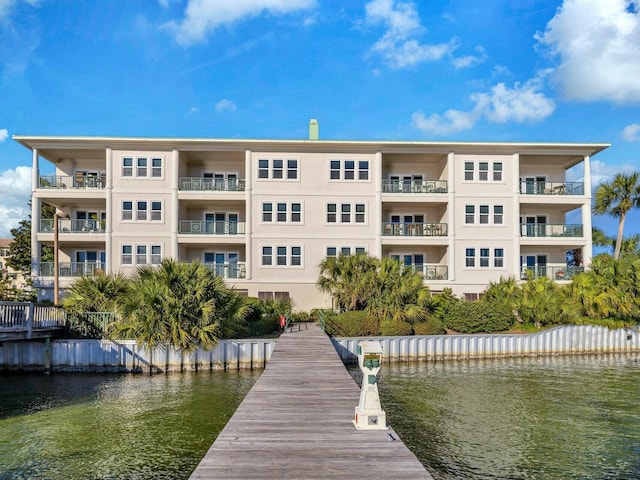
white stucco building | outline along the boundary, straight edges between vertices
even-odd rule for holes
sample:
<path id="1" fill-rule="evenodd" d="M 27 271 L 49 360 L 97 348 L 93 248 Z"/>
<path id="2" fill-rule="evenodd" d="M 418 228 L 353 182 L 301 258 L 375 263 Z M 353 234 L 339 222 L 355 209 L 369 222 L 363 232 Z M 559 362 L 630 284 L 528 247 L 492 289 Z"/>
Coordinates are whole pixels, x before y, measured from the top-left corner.
<path id="1" fill-rule="evenodd" d="M 79 275 L 102 271 L 131 273 L 141 264 L 153 264 L 168 256 L 183 261 L 199 260 L 212 266 L 230 285 L 254 297 L 292 297 L 296 311 L 331 306 L 331 300 L 317 290 L 318 265 L 326 256 L 363 251 L 378 257 L 394 256 L 419 272 L 433 292 L 450 286 L 456 294 L 473 298 L 491 282 L 507 276 L 544 275 L 566 282 L 574 272 L 566 266 L 566 251 L 580 249 L 586 266 L 592 256 L 590 157 L 610 146 L 606 144 L 468 143 L 389 141 L 330 141 L 317 139 L 317 124 L 311 123 L 309 140 L 194 139 L 184 138 L 56 137 L 13 136 L 15 140 L 32 151 L 32 219 L 40 219 L 42 201 L 55 206 L 59 214 L 58 242 L 58 278 L 60 293 Z M 53 220 L 32 221 L 33 280 L 41 298 L 54 298 L 54 264 L 42 262 L 38 254 L 41 245 L 55 242 Z M 41 175 L 41 162 L 52 162 L 56 175 Z"/>

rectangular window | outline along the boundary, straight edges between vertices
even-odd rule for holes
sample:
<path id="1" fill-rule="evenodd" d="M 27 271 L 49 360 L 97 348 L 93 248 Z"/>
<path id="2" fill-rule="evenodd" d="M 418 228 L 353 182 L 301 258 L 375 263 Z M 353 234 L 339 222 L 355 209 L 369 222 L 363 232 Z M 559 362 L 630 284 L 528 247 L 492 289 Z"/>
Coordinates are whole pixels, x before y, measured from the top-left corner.
<path id="1" fill-rule="evenodd" d="M 277 222 L 286 222 L 287 220 L 287 204 L 285 203 L 278 203 L 277 206 Z"/>
<path id="2" fill-rule="evenodd" d="M 365 254 L 366 252 L 366 251 L 365 247 L 356 247 L 355 251 L 357 255 L 358 254 Z"/>
<path id="3" fill-rule="evenodd" d="M 487 205 L 480 205 L 479 208 L 479 223 L 482 224 L 488 224 L 489 222 L 489 206 Z"/>
<path id="4" fill-rule="evenodd" d="M 162 177 L 162 159 L 160 158 L 152 158 L 152 165 L 151 176 L 155 178 L 159 178 Z"/>
<path id="5" fill-rule="evenodd" d="M 350 256 L 351 254 L 351 248 L 349 247 L 342 247 L 341 250 L 341 255 L 344 256 Z"/>
<path id="6" fill-rule="evenodd" d="M 287 179 L 297 179 L 298 177 L 298 161 L 294 159 L 290 159 L 288 160 L 287 161 Z"/>
<path id="7" fill-rule="evenodd" d="M 147 249 L 146 245 L 137 245 L 136 248 L 136 264 L 141 265 L 143 265 L 147 263 Z"/>
<path id="8" fill-rule="evenodd" d="M 468 224 L 474 224 L 475 222 L 475 206 L 473 205 L 466 205 L 465 210 L 466 215 L 465 216 L 465 223 Z"/>
<path id="9" fill-rule="evenodd" d="M 481 248 L 480 251 L 480 267 L 489 267 L 489 261 L 490 249 L 486 248 Z"/>
<path id="10" fill-rule="evenodd" d="M 368 180 L 369 178 L 369 162 L 367 161 L 359 161 L 358 164 L 358 179 L 361 180 Z"/>
<path id="11" fill-rule="evenodd" d="M 488 176 L 489 166 L 488 162 L 479 162 L 479 180 L 482 181 L 488 181 Z"/>
<path id="12" fill-rule="evenodd" d="M 268 202 L 270 203 L 263 203 L 262 208 L 263 213 L 262 214 L 262 221 L 265 222 L 272 222 L 272 203 Z"/>
<path id="13" fill-rule="evenodd" d="M 143 157 L 139 157 L 138 159 L 137 157 L 137 165 L 136 176 L 141 177 L 146 177 L 147 175 L 147 158 Z"/>
<path id="14" fill-rule="evenodd" d="M 132 177 L 133 175 L 133 158 L 131 157 L 124 157 L 122 160 L 122 176 L 125 177 Z"/>
<path id="15" fill-rule="evenodd" d="M 277 249 L 277 256 L 276 260 L 278 266 L 286 266 L 287 264 L 287 248 L 283 246 L 278 246 Z"/>
<path id="16" fill-rule="evenodd" d="M 355 222 L 358 223 L 365 223 L 365 204 L 356 204 L 355 207 Z"/>
<path id="17" fill-rule="evenodd" d="M 334 203 L 330 203 L 332 204 L 327 204 L 327 223 L 336 223 L 337 221 L 337 205 Z"/>
<path id="18" fill-rule="evenodd" d="M 354 180 L 355 178 L 355 162 L 351 160 L 348 160 L 344 162 L 344 179 L 347 180 Z"/>
<path id="19" fill-rule="evenodd" d="M 292 203 L 291 206 L 291 222 L 295 222 L 297 223 L 301 222 L 301 204 L 299 203 Z"/>
<path id="20" fill-rule="evenodd" d="M 475 267 L 475 249 L 473 248 L 468 248 L 465 250 L 466 266 L 467 267 Z"/>
<path id="21" fill-rule="evenodd" d="M 139 221 L 146 221 L 147 219 L 147 202 L 145 201 L 138 201 L 137 204 L 137 215 L 136 219 Z"/>
<path id="22" fill-rule="evenodd" d="M 268 179 L 269 177 L 269 160 L 265 159 L 259 159 L 258 162 L 258 178 L 261 179 Z"/>
<path id="23" fill-rule="evenodd" d="M 122 247 L 121 264 L 124 265 L 131 265 L 133 262 L 132 249 L 132 245 L 123 245 Z"/>
<path id="24" fill-rule="evenodd" d="M 152 202 L 151 203 L 151 221 L 161 221 L 162 219 L 162 203 L 159 201 L 154 201 Z"/>
<path id="25" fill-rule="evenodd" d="M 500 182 L 502 181 L 502 172 L 503 166 L 502 162 L 494 162 L 493 165 L 493 181 Z"/>
<path id="26" fill-rule="evenodd" d="M 301 247 L 297 246 L 293 246 L 292 248 L 291 246 L 291 260 L 290 264 L 293 266 L 301 266 Z"/>
<path id="27" fill-rule="evenodd" d="M 493 223 L 497 225 L 499 224 L 503 224 L 503 211 L 504 209 L 502 205 L 495 205 L 494 208 L 494 218 Z"/>
<path id="28" fill-rule="evenodd" d="M 129 201 L 123 201 L 122 204 L 122 220 L 125 221 L 129 221 L 133 220 L 133 202 Z"/>
<path id="29" fill-rule="evenodd" d="M 327 247 L 326 252 L 326 256 L 329 257 L 336 257 L 337 255 L 337 248 L 335 247 Z"/>
<path id="30" fill-rule="evenodd" d="M 344 223 L 350 223 L 351 221 L 351 205 L 349 204 L 342 204 L 341 207 L 341 222 Z"/>
<path id="31" fill-rule="evenodd" d="M 465 162 L 465 178 L 464 176 L 465 181 L 473 181 L 474 179 L 474 163 L 472 162 Z"/>
<path id="32" fill-rule="evenodd" d="M 152 245 L 151 248 L 151 264 L 156 265 L 160 264 L 162 259 L 161 250 L 161 246 L 157 245 Z"/>
<path id="33" fill-rule="evenodd" d="M 495 250 L 494 248 L 494 266 L 498 268 L 503 268 L 504 266 L 504 249 L 500 248 L 496 248 Z"/>
<path id="34" fill-rule="evenodd" d="M 272 258 L 273 250 L 271 246 L 264 246 L 262 249 L 262 265 L 264 266 L 268 266 L 272 265 Z"/>
<path id="35" fill-rule="evenodd" d="M 330 179 L 333 180 L 339 180 L 340 178 L 340 163 L 342 163 L 338 160 L 331 160 L 330 163 Z"/>
<path id="36" fill-rule="evenodd" d="M 275 159 L 271 161 L 273 162 L 272 174 L 272 178 L 275 179 L 283 179 L 283 160 L 281 159 Z"/>

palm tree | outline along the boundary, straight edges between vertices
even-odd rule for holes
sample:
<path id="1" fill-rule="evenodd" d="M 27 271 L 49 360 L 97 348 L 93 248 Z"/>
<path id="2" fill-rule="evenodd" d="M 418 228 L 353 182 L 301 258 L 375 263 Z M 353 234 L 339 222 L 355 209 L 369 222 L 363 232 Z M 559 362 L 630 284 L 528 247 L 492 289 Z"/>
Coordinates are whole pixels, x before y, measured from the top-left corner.
<path id="1" fill-rule="evenodd" d="M 370 289 L 367 284 L 370 274 L 376 271 L 378 266 L 378 259 L 365 254 L 347 255 L 341 254 L 337 257 L 330 257 L 321 262 L 319 266 L 320 274 L 317 283 L 319 289 L 323 292 L 331 294 L 334 301 L 334 308 L 347 311 L 364 309 L 370 295 Z"/>
<path id="2" fill-rule="evenodd" d="M 93 276 L 84 276 L 78 279 L 71 285 L 62 301 L 62 305 L 67 311 L 75 313 L 96 312 L 115 312 L 117 300 L 128 292 L 130 285 L 129 279 L 122 274 L 108 274 L 100 273 Z"/>
<path id="3" fill-rule="evenodd" d="M 600 185 L 596 191 L 593 212 L 597 215 L 609 214 L 619 219 L 618 230 L 614 252 L 614 259 L 618 259 L 620 255 L 623 237 L 624 225 L 627 213 L 633 208 L 640 208 L 640 175 L 637 171 L 629 174 L 617 173 L 611 183 L 604 183 Z"/>

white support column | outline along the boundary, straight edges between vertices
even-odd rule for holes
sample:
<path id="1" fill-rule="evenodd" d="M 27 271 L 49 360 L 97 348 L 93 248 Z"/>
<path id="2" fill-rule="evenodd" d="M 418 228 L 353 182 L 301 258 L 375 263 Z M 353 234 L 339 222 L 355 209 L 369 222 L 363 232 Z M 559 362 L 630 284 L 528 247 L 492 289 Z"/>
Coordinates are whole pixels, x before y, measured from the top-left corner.
<path id="1" fill-rule="evenodd" d="M 512 173 L 513 190 L 512 213 L 510 217 L 506 216 L 506 218 L 510 218 L 511 224 L 513 227 L 513 244 L 511 260 L 511 271 L 517 280 L 520 278 L 520 259 L 521 255 L 520 234 L 521 230 L 520 223 L 520 180 L 519 157 L 519 153 L 512 154 L 512 162 L 513 166 Z"/>
<path id="2" fill-rule="evenodd" d="M 456 207 L 455 192 L 455 183 L 456 179 L 455 172 L 455 153 L 451 152 L 447 156 L 448 187 L 447 224 L 448 240 L 448 253 L 447 257 L 448 277 L 448 281 L 454 281 L 456 278 L 456 234 L 455 223 L 456 219 L 455 212 Z"/>
<path id="3" fill-rule="evenodd" d="M 117 254 L 113 249 L 113 241 L 112 237 L 114 218 L 113 220 L 114 213 L 112 193 L 113 191 L 113 174 L 114 170 L 113 165 L 113 151 L 111 148 L 107 148 L 105 154 L 105 165 L 106 184 L 105 188 L 106 208 L 105 241 L 105 273 L 109 274 L 114 272 L 114 259 Z"/>
<path id="4" fill-rule="evenodd" d="M 583 265 L 585 268 L 589 268 L 593 254 L 592 233 L 592 218 L 591 214 L 592 206 L 592 188 L 590 168 L 590 156 L 584 156 L 584 194 L 585 198 L 584 203 L 581 208 L 583 231 L 583 235 L 585 242 L 582 253 L 583 259 Z"/>
<path id="5" fill-rule="evenodd" d="M 382 172 L 382 152 L 376 152 L 371 172 L 375 187 L 375 198 L 373 207 L 373 219 L 375 231 L 375 242 L 373 255 L 381 260 L 382 256 L 382 187 L 383 183 Z"/>
<path id="6" fill-rule="evenodd" d="M 245 153 L 245 232 L 245 280 L 252 280 L 253 237 L 252 233 L 253 215 L 252 184 L 252 169 L 251 160 L 252 154 L 251 150 L 246 150 Z"/>
<path id="7" fill-rule="evenodd" d="M 39 185 L 39 157 L 38 150 L 34 148 L 32 151 L 32 192 L 31 215 L 32 222 L 31 223 L 31 278 L 36 278 L 39 274 L 41 257 L 40 256 L 40 250 L 37 236 L 37 232 L 39 227 L 41 214 L 41 202 L 40 198 L 34 195 Z"/>
<path id="8" fill-rule="evenodd" d="M 170 171 L 171 189 L 171 204 L 166 210 L 166 214 L 170 215 L 170 225 L 171 229 L 170 246 L 170 257 L 176 260 L 180 260 L 179 255 L 178 232 L 180 209 L 178 193 L 179 193 L 179 176 L 180 170 L 179 166 L 180 158 L 180 154 L 178 150 L 174 149 L 172 151 L 170 168 L 166 168 L 169 173 Z"/>

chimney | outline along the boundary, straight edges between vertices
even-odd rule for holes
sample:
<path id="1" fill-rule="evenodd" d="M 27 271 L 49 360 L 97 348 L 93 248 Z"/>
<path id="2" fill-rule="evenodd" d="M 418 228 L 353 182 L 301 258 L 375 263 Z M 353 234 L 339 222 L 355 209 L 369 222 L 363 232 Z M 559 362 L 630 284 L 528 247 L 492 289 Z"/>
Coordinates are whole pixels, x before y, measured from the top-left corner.
<path id="1" fill-rule="evenodd" d="M 319 138 L 319 127 L 317 119 L 311 118 L 309 124 L 309 140 L 318 140 Z"/>

